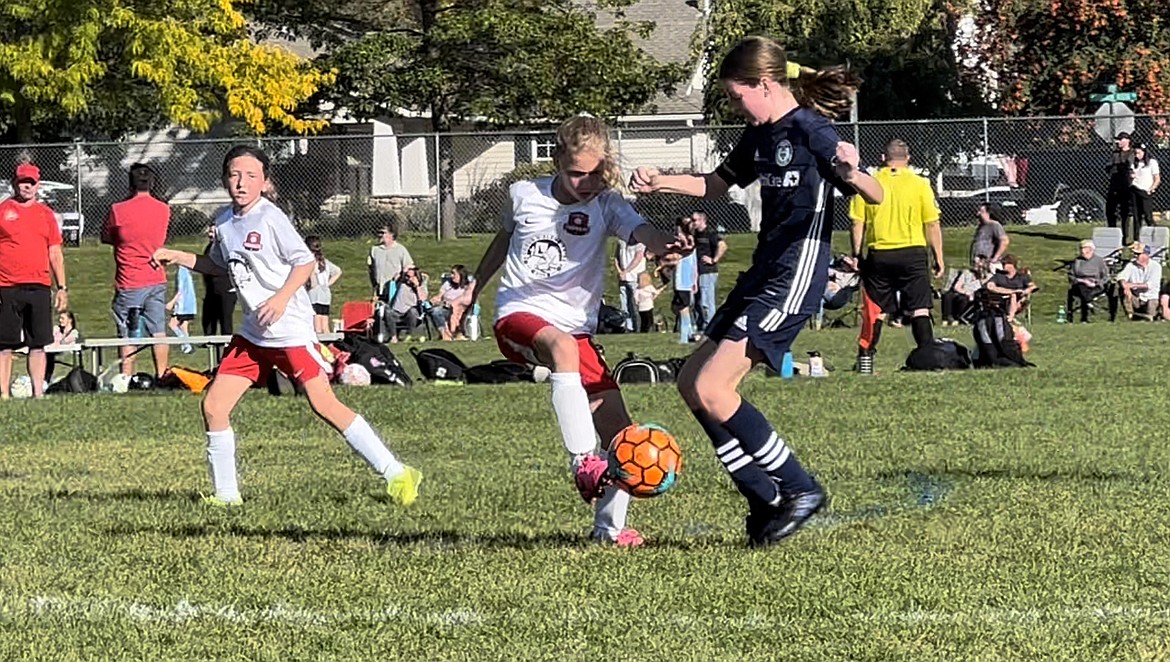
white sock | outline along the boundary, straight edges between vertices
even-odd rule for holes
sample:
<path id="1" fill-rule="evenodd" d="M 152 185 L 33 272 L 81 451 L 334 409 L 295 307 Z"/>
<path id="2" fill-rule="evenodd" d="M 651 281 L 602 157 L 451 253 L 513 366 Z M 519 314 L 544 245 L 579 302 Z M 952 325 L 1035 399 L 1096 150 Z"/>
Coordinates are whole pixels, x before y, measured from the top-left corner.
<path id="1" fill-rule="evenodd" d="M 402 473 L 405 469 L 364 418 L 359 415 L 343 433 L 346 441 L 351 448 L 368 463 L 373 470 L 388 480 Z"/>
<path id="2" fill-rule="evenodd" d="M 683 313 L 679 319 L 679 343 L 689 343 L 692 335 L 692 321 L 689 313 Z"/>
<path id="3" fill-rule="evenodd" d="M 603 537 L 613 542 L 625 527 L 628 508 L 631 498 L 629 493 L 615 486 L 607 487 L 602 496 L 596 503 L 593 536 L 598 537 Z"/>
<path id="4" fill-rule="evenodd" d="M 215 490 L 215 496 L 224 501 L 231 502 L 240 500 L 240 493 L 238 488 L 235 457 L 235 438 L 234 431 L 230 428 L 224 431 L 212 432 L 207 432 L 207 457 L 210 476 Z"/>
<path id="5" fill-rule="evenodd" d="M 574 458 L 574 462 L 579 461 L 579 456 L 593 452 L 597 445 L 592 415 L 587 394 L 583 386 L 579 372 L 556 372 L 551 374 L 550 379 L 552 386 L 552 404 L 562 435 L 565 448 Z"/>

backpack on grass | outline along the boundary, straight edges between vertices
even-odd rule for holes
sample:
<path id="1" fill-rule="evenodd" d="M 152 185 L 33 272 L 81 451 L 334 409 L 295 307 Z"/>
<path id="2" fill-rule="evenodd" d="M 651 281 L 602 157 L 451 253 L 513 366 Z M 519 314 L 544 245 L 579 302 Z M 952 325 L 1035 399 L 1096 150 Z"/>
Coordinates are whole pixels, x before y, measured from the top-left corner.
<path id="1" fill-rule="evenodd" d="M 534 371 L 532 367 L 505 360 L 497 360 L 488 364 L 478 365 L 467 368 L 462 374 L 466 384 L 493 384 L 535 382 Z"/>
<path id="2" fill-rule="evenodd" d="M 372 384 L 387 384 L 401 386 L 411 386 L 413 381 L 401 363 L 386 345 L 355 334 L 349 334 L 335 344 L 336 349 L 349 354 L 347 364 L 357 364 L 363 366 L 369 374 Z"/>
<path id="3" fill-rule="evenodd" d="M 912 371 L 964 370 L 973 367 L 969 349 L 951 339 L 939 338 L 927 345 L 915 348 L 907 357 L 903 370 Z"/>

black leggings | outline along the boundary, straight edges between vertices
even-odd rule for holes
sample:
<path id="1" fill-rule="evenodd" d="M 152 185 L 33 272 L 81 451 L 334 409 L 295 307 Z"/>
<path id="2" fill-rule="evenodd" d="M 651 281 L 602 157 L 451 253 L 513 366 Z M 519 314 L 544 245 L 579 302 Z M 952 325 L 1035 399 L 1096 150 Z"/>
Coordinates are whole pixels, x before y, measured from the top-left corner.
<path id="1" fill-rule="evenodd" d="M 217 326 L 221 335 L 231 335 L 233 331 L 233 317 L 238 295 L 234 292 L 220 293 L 210 288 L 206 293 L 203 301 L 201 321 L 204 335 L 208 336 L 217 335 Z"/>
<path id="2" fill-rule="evenodd" d="M 1135 233 L 1140 233 L 1140 228 L 1144 226 L 1153 226 L 1153 206 L 1152 195 L 1134 188 L 1133 201 L 1133 206 Z M 1139 239 L 1136 235 L 1134 239 Z"/>
<path id="3" fill-rule="evenodd" d="M 649 333 L 654 327 L 654 313 L 652 309 L 648 311 L 638 311 L 639 321 L 638 331 L 642 333 Z"/>

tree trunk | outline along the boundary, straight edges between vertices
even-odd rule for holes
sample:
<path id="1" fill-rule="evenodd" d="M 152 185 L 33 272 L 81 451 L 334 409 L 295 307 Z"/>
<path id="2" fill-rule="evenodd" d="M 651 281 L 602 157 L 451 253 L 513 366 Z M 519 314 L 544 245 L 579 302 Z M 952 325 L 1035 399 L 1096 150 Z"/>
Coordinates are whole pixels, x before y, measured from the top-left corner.
<path id="1" fill-rule="evenodd" d="M 438 180 L 435 185 L 439 203 L 439 227 L 441 239 L 454 239 L 457 233 L 456 229 L 457 213 L 454 190 L 454 180 L 455 166 L 451 138 L 447 134 L 451 129 L 447 105 L 443 96 L 443 90 L 436 90 L 430 105 L 432 129 L 437 135 L 437 148 Z M 419 6 L 424 48 L 430 62 L 440 62 L 441 54 L 430 38 L 435 25 L 435 18 L 440 8 L 440 0 L 421 0 Z"/>
<path id="2" fill-rule="evenodd" d="M 445 130 L 437 128 L 448 123 L 440 120 L 432 122 L 438 135 L 438 166 L 439 180 L 437 184 L 437 193 L 439 197 L 440 217 L 440 238 L 445 239 L 454 239 L 457 235 L 457 211 L 454 187 L 455 163 L 451 138 Z"/>

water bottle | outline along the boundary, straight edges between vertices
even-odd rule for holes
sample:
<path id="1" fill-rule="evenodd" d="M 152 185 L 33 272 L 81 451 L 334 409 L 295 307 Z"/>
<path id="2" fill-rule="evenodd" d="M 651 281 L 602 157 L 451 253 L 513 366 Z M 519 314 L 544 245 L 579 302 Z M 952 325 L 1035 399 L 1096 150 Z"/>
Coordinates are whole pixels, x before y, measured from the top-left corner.
<path id="1" fill-rule="evenodd" d="M 466 318 L 465 326 L 466 324 L 465 335 L 469 340 L 474 341 L 479 340 L 480 330 L 480 312 L 479 305 L 476 304 Z"/>
<path id="2" fill-rule="evenodd" d="M 138 307 L 132 307 L 128 309 L 126 321 L 127 333 L 130 338 L 141 338 L 145 336 L 144 330 L 141 318 L 141 313 L 142 309 Z"/>
<path id="3" fill-rule="evenodd" d="M 780 374 L 780 378 L 792 378 L 794 375 L 794 362 L 792 352 L 786 352 L 783 356 Z"/>
<path id="4" fill-rule="evenodd" d="M 1058 324 L 1062 324 L 1066 323 L 1067 319 L 1067 315 L 1065 306 L 1061 305 L 1058 310 L 1057 315 L 1056 321 Z"/>
<path id="5" fill-rule="evenodd" d="M 809 358 L 809 373 L 811 377 L 822 377 L 826 376 L 823 359 L 819 353 L 815 351 L 808 352 Z"/>

